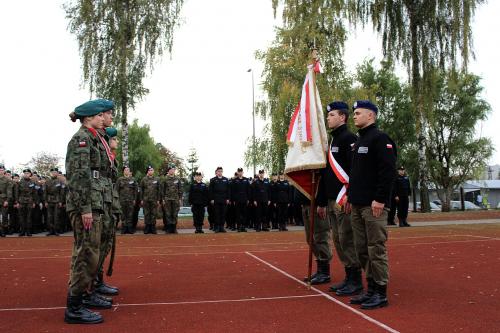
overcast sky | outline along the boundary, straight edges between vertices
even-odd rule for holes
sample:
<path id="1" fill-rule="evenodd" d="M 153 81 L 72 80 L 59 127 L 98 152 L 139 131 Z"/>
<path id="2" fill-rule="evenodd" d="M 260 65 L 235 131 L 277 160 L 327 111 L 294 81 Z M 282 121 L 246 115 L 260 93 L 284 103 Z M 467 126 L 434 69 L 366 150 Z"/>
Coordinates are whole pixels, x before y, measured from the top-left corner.
<path id="1" fill-rule="evenodd" d="M 140 124 L 149 124 L 153 138 L 185 158 L 191 147 L 197 148 L 202 172 L 211 177 L 216 166 L 223 165 L 229 177 L 237 167 L 242 166 L 246 140 L 252 133 L 252 98 L 251 75 L 246 69 L 254 68 L 257 100 L 264 97 L 258 85 L 263 66 L 254 59 L 255 50 L 266 48 L 274 38 L 274 27 L 282 21 L 274 19 L 270 0 L 186 0 L 182 12 L 183 22 L 174 35 L 174 50 L 171 57 L 166 56 L 144 83 L 151 91 L 130 115 L 130 120 L 137 118 Z M 9 168 L 17 168 L 41 150 L 64 157 L 67 143 L 79 126 L 69 121 L 68 114 L 78 105 L 89 99 L 90 94 L 81 85 L 81 63 L 75 38 L 68 31 L 61 0 L 0 1 L 0 24 L 2 52 L 0 52 L 0 94 L 1 98 L 0 139 L 0 160 Z M 500 136 L 497 129 L 500 123 L 498 108 L 500 104 L 500 75 L 498 33 L 500 25 L 497 15 L 500 11 L 500 1 L 491 1 L 478 9 L 473 25 L 476 60 L 471 63 L 470 70 L 483 78 L 484 96 L 494 109 L 488 121 L 479 126 L 477 135 L 489 136 L 497 149 L 489 163 L 500 164 Z M 380 44 L 372 31 L 353 31 L 346 48 L 345 61 L 351 70 L 365 58 L 380 57 Z M 257 136 L 263 124 L 257 119 Z"/>

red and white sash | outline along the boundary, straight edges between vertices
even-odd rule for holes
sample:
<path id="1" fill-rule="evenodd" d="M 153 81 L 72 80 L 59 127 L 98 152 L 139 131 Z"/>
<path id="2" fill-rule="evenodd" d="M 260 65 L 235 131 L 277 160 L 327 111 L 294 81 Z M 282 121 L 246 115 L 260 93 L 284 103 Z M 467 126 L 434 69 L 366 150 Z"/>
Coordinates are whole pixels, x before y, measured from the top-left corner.
<path id="1" fill-rule="evenodd" d="M 347 197 L 347 191 L 349 184 L 349 177 L 347 174 L 333 156 L 333 154 L 330 147 L 328 155 L 329 164 L 338 179 L 343 185 L 337 196 L 336 201 L 341 207 L 345 204 Z"/>

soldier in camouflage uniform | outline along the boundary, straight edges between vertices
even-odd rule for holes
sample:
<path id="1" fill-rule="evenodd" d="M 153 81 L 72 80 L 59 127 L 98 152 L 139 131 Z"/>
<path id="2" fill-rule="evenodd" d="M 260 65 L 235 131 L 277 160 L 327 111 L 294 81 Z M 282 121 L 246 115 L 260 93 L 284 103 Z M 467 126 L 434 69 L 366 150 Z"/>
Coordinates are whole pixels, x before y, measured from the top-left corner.
<path id="1" fill-rule="evenodd" d="M 47 225 L 48 231 L 47 236 L 54 235 L 59 236 L 58 232 L 60 229 L 59 218 L 58 214 L 62 206 L 63 196 L 62 198 L 61 184 L 58 178 L 58 168 L 50 168 L 51 178 L 47 180 L 45 184 L 44 199 L 45 206 L 47 209 Z"/>
<path id="2" fill-rule="evenodd" d="M 140 189 L 141 187 L 141 204 L 144 210 L 144 219 L 145 225 L 144 234 L 156 234 L 156 214 L 161 202 L 161 188 L 160 179 L 154 176 L 154 169 L 151 165 L 146 168 L 147 175 L 141 180 Z"/>
<path id="3" fill-rule="evenodd" d="M 183 193 L 181 179 L 174 174 L 176 170 L 175 165 L 171 164 L 168 167 L 167 175 L 165 177 L 162 181 L 163 212 L 164 214 L 164 225 L 165 233 L 177 233 L 176 227 L 177 225 L 177 219 L 180 206 L 182 202 L 182 197 Z"/>
<path id="4" fill-rule="evenodd" d="M 5 169 L 3 165 L 0 165 L 0 237 L 5 237 L 6 233 L 8 233 L 9 224 L 8 215 L 9 203 L 12 199 L 13 195 L 12 190 L 12 183 L 10 179 L 5 175 Z"/>
<path id="5" fill-rule="evenodd" d="M 111 303 L 104 300 L 96 293 L 87 294 L 96 276 L 98 268 L 101 237 L 102 221 L 105 212 L 106 198 L 108 179 L 101 178 L 102 156 L 100 152 L 104 148 L 96 130 L 103 127 L 103 119 L 102 112 L 112 109 L 112 103 L 104 100 L 93 100 L 85 103 L 76 108 L 70 115 L 72 121 L 80 119 L 82 126 L 71 139 L 67 146 L 66 165 L 68 193 L 66 199 L 66 208 L 73 227 L 75 239 L 72 256 L 67 305 L 65 313 L 65 319 L 66 323 L 91 324 L 103 322 L 102 316 L 87 309 L 87 307 L 100 308 L 111 308 Z"/>
<path id="6" fill-rule="evenodd" d="M 130 168 L 126 166 L 123 169 L 123 176 L 117 179 L 117 188 L 119 196 L 120 203 L 122 210 L 122 234 L 133 234 L 134 227 L 133 224 L 133 218 L 134 208 L 137 200 L 138 190 L 138 184 L 136 180 L 131 176 Z"/>
<path id="7" fill-rule="evenodd" d="M 31 215 L 32 211 L 35 207 L 38 200 L 38 193 L 36 189 L 36 184 L 31 180 L 32 174 L 31 169 L 27 169 L 23 170 L 24 175 L 22 179 L 19 184 L 17 202 L 17 206 L 19 210 L 20 230 L 19 236 L 31 236 L 32 230 L 32 220 Z"/>
<path id="8" fill-rule="evenodd" d="M 9 216 L 10 214 L 9 223 L 9 229 L 8 234 L 11 234 L 19 232 L 19 212 L 17 207 L 18 189 L 19 189 L 20 177 L 17 173 L 13 175 L 12 190 L 12 199 L 9 205 Z"/>
<path id="9" fill-rule="evenodd" d="M 63 172 L 59 171 L 58 176 L 58 180 L 61 185 L 61 196 L 62 200 L 61 202 L 61 206 L 58 210 L 58 223 L 60 227 L 60 232 L 63 233 L 72 230 L 71 226 L 66 209 L 66 197 L 68 190 L 67 192 L 66 177 L 61 173 Z"/>

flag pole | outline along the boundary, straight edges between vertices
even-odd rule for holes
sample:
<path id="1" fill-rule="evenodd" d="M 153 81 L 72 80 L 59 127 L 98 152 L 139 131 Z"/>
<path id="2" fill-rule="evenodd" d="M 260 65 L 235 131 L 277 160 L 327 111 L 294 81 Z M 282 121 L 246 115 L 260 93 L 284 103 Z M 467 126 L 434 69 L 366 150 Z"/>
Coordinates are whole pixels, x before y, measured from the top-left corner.
<path id="1" fill-rule="evenodd" d="M 310 203 L 310 209 L 309 218 L 310 222 L 309 227 L 309 242 L 308 265 L 308 288 L 310 291 L 311 287 L 312 265 L 312 252 L 314 237 L 315 212 L 316 206 L 315 198 L 317 190 L 316 182 L 316 178 L 317 170 L 311 170 L 311 183 L 312 193 Z"/>

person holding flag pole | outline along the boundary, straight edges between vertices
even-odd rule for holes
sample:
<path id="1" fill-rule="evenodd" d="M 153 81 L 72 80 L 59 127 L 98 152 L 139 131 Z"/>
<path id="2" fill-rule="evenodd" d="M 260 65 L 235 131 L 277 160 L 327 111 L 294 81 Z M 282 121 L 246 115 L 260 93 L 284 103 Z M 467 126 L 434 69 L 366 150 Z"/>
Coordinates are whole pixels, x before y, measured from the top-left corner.
<path id="1" fill-rule="evenodd" d="M 308 65 L 308 69 L 302 90 L 301 98 L 291 120 L 287 136 L 287 142 L 289 146 L 284 173 L 288 181 L 298 189 L 311 203 L 310 207 L 309 226 L 307 234 L 309 249 L 309 255 L 307 280 L 310 287 L 313 282 L 311 278 L 313 249 L 315 241 L 314 237 L 316 212 L 315 201 L 318 186 L 319 170 L 326 166 L 327 136 L 322 114 L 322 109 L 320 97 L 316 87 L 316 74 L 322 72 L 317 50 L 313 49 L 311 54 L 312 62 Z M 330 282 L 329 261 L 322 258 L 318 262 L 318 273 L 321 273 L 320 279 L 315 279 L 315 284 Z"/>

